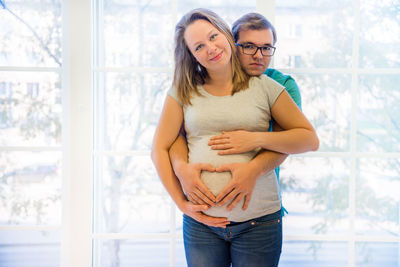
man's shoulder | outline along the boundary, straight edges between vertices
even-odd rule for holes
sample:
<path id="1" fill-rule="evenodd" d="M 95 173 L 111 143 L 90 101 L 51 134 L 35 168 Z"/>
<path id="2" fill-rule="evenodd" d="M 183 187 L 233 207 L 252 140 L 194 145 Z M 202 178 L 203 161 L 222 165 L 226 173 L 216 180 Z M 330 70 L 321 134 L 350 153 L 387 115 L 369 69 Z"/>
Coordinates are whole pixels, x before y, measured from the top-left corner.
<path id="1" fill-rule="evenodd" d="M 294 82 L 295 84 L 295 81 L 290 75 L 284 74 L 281 72 L 277 70 L 272 68 L 268 68 L 265 72 L 265 74 L 269 77 L 273 79 L 279 83 L 285 86 L 288 82 Z"/>
<path id="2" fill-rule="evenodd" d="M 299 88 L 295 80 L 289 75 L 284 74 L 281 72 L 275 69 L 270 68 L 272 69 L 268 69 L 265 71 L 265 75 L 266 75 L 277 82 L 278 83 L 284 86 L 289 94 L 295 102 L 300 108 L 301 110 L 301 97 Z"/>

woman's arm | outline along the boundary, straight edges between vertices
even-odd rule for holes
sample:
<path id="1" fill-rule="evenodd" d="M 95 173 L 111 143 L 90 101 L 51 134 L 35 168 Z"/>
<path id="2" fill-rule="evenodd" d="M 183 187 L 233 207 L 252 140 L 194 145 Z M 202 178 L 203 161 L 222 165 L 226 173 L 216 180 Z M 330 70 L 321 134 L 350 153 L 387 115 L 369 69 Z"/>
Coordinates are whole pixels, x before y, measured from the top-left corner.
<path id="1" fill-rule="evenodd" d="M 271 109 L 272 118 L 285 130 L 277 132 L 250 132 L 242 130 L 229 132 L 223 132 L 221 135 L 212 137 L 209 143 L 212 149 L 222 150 L 217 153 L 221 155 L 230 154 L 234 154 L 247 152 L 258 148 L 262 148 L 286 154 L 294 154 L 317 150 L 319 146 L 319 141 L 316 133 L 311 124 L 295 104 L 286 91 L 283 91 L 277 99 Z"/>
<path id="2" fill-rule="evenodd" d="M 179 132 L 180 126 L 183 120 L 183 112 L 182 107 L 178 104 L 176 100 L 167 95 L 158 125 L 155 132 L 151 153 L 151 157 L 160 178 L 164 186 L 178 207 L 182 210 L 183 207 L 186 200 L 179 183 L 175 178 L 171 165 L 168 152 L 171 145 L 176 138 Z"/>
<path id="3" fill-rule="evenodd" d="M 283 91 L 277 99 L 271 109 L 271 114 L 274 120 L 285 130 L 277 132 L 256 133 L 256 145 L 267 149 L 287 154 L 292 154 L 318 150 L 319 144 L 319 140 L 315 130 L 308 120 L 296 105 L 286 91 Z"/>

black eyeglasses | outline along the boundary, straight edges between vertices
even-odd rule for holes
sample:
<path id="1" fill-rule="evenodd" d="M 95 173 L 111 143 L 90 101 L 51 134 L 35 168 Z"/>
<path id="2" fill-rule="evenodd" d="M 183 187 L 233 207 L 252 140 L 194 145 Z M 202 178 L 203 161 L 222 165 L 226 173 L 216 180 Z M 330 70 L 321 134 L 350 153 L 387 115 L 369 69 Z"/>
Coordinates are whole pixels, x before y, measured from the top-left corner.
<path id="1" fill-rule="evenodd" d="M 275 47 L 267 45 L 263 46 L 260 46 L 260 47 L 253 44 L 240 44 L 236 43 L 235 45 L 241 47 L 244 54 L 250 55 L 254 55 L 260 50 L 262 55 L 265 56 L 273 56 L 276 49 Z"/>

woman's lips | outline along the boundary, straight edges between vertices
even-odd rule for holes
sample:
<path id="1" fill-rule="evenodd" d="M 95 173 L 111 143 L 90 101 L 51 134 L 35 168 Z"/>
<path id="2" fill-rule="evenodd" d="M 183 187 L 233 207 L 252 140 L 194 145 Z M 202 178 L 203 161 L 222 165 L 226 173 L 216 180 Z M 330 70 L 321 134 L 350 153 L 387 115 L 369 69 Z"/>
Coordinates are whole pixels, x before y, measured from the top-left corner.
<path id="1" fill-rule="evenodd" d="M 215 55 L 215 57 L 210 59 L 211 61 L 215 61 L 219 60 L 222 56 L 222 53 L 224 52 L 219 53 L 216 57 Z"/>

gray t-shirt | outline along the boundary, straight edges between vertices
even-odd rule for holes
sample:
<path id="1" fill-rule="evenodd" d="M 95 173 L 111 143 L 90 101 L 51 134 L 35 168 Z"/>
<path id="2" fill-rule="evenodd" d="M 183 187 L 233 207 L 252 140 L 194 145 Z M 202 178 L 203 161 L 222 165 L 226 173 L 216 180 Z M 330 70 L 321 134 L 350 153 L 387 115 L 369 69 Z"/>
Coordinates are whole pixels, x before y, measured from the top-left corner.
<path id="1" fill-rule="evenodd" d="M 187 135 L 189 154 L 189 163 L 209 163 L 216 167 L 230 163 L 247 163 L 257 154 L 258 150 L 251 151 L 246 153 L 229 155 L 218 155 L 218 150 L 212 150 L 208 144 L 210 137 L 221 134 L 222 131 L 244 130 L 248 131 L 267 132 L 271 118 L 270 110 L 278 97 L 285 88 L 265 75 L 250 78 L 249 88 L 228 96 L 215 96 L 208 93 L 202 86 L 197 87 L 202 96 L 194 94 L 191 99 L 192 104 L 183 106 L 185 128 Z M 233 222 L 245 221 L 278 211 L 281 207 L 278 185 L 275 172 L 272 171 L 258 178 L 248 208 L 244 211 L 242 210 L 243 200 L 230 211 L 226 210 L 227 205 L 220 207 L 213 207 L 206 211 L 207 215 L 218 217 L 226 217 Z M 203 171 L 200 178 L 215 196 L 228 184 L 231 179 L 231 172 L 210 172 Z M 177 97 L 176 91 L 173 87 L 168 93 L 181 104 Z"/>

